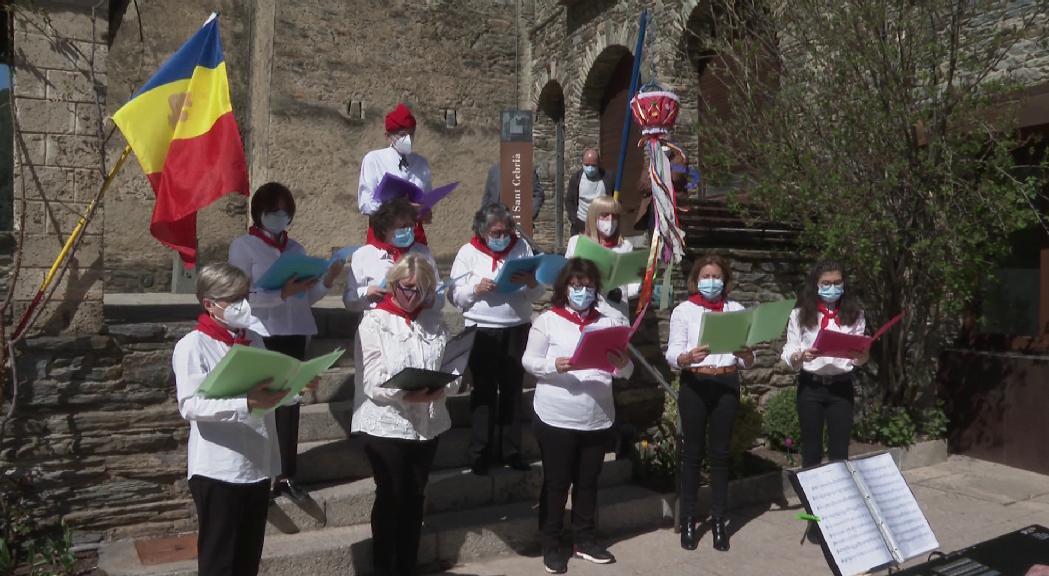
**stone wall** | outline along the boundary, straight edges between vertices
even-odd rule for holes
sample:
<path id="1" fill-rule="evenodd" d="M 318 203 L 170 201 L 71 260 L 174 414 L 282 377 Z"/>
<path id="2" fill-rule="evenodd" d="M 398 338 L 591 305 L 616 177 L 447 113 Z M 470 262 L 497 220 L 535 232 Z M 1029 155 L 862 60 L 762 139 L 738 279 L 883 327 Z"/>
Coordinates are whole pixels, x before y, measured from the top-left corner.
<path id="1" fill-rule="evenodd" d="M 106 100 L 107 47 L 104 40 L 109 22 L 106 12 L 92 17 L 90 1 L 79 1 L 34 3 L 34 7 L 15 10 L 13 101 L 18 124 L 15 139 L 14 191 L 17 199 L 25 190 L 25 239 L 22 247 L 22 265 L 14 294 L 13 317 L 17 320 L 34 296 L 47 271 L 102 182 L 106 169 L 113 160 L 102 155 L 100 116 Z M 102 209 L 90 224 L 66 274 L 58 282 L 52 301 L 44 308 L 33 332 L 97 333 L 102 324 Z M 15 222 L 21 220 L 21 202 L 15 201 Z"/>

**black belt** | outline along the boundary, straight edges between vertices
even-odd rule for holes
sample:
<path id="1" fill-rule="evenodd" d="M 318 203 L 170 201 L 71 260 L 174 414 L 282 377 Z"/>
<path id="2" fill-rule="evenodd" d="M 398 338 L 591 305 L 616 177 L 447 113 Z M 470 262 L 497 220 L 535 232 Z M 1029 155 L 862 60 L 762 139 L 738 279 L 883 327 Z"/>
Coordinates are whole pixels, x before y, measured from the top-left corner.
<path id="1" fill-rule="evenodd" d="M 806 380 L 813 383 L 826 386 L 848 381 L 851 382 L 853 378 L 852 372 L 832 375 L 820 375 L 805 371 L 802 371 L 799 378 L 804 381 Z"/>

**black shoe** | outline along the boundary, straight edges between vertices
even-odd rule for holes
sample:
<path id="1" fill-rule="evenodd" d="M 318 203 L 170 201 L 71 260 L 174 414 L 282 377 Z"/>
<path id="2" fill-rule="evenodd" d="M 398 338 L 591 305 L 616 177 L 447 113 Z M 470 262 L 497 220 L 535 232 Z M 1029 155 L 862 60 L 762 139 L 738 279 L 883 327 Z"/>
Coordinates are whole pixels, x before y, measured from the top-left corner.
<path id="1" fill-rule="evenodd" d="M 553 574 L 563 574 L 567 572 L 567 559 L 563 556 L 558 548 L 545 548 L 543 554 L 543 561 L 546 572 Z"/>
<path id="2" fill-rule="evenodd" d="M 284 479 L 276 482 L 273 492 L 274 496 L 285 495 L 298 504 L 302 504 L 310 500 L 311 498 L 308 492 L 302 488 L 295 482 L 289 479 Z"/>
<path id="3" fill-rule="evenodd" d="M 576 545 L 574 549 L 574 556 L 596 564 L 608 564 L 616 562 L 615 558 L 608 550 L 601 546 L 596 544 L 583 544 L 581 545 Z"/>
<path id="4" fill-rule="evenodd" d="M 485 458 L 478 458 L 473 461 L 471 466 L 471 470 L 473 474 L 480 476 L 484 476 L 488 475 L 488 470 L 489 466 Z"/>
<path id="5" fill-rule="evenodd" d="M 818 528 L 814 523 L 810 522 L 807 528 L 806 532 L 805 537 L 811 544 L 821 545 L 821 536 L 820 532 Z"/>
<path id="6" fill-rule="evenodd" d="M 515 456 L 508 459 L 505 465 L 509 468 L 517 471 L 526 472 L 531 470 L 531 466 L 526 462 L 519 456 Z"/>
<path id="7" fill-rule="evenodd" d="M 699 538 L 697 524 L 694 517 L 690 516 L 686 516 L 681 523 L 681 531 L 680 536 L 682 548 L 688 550 L 696 550 Z"/>
<path id="8" fill-rule="evenodd" d="M 721 551 L 728 551 L 730 547 L 728 533 L 725 527 L 723 518 L 719 517 L 712 518 L 712 527 L 713 545 L 714 549 Z"/>

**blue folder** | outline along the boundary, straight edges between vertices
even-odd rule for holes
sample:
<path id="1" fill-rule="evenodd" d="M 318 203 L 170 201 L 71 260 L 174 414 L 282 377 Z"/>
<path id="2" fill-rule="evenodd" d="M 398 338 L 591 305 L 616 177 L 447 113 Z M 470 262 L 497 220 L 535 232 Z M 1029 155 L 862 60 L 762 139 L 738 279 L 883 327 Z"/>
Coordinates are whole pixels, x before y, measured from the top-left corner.
<path id="1" fill-rule="evenodd" d="M 520 272 L 534 273 L 537 281 L 542 284 L 547 285 L 553 284 L 561 270 L 568 261 L 562 256 L 555 254 L 546 254 L 527 258 L 514 259 L 506 261 L 495 280 L 497 293 L 511 293 L 520 289 L 525 285 L 512 283 L 511 277 Z"/>
<path id="2" fill-rule="evenodd" d="M 325 274 L 332 264 L 340 260 L 344 261 L 351 256 L 359 246 L 348 246 L 339 250 L 329 259 L 318 258 L 296 253 L 284 253 L 273 263 L 256 283 L 256 287 L 266 290 L 279 290 L 293 277 L 300 280 L 318 278 Z"/>

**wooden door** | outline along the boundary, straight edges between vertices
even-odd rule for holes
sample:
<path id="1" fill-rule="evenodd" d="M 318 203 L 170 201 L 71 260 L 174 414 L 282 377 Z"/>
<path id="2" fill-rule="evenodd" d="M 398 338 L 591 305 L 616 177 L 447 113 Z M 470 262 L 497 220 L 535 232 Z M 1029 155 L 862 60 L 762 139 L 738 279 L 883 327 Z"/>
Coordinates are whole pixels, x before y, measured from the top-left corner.
<path id="1" fill-rule="evenodd" d="M 627 112 L 629 86 L 633 63 L 633 55 L 625 54 L 614 70 L 606 87 L 600 110 L 600 151 L 604 167 L 608 170 L 614 179 L 618 165 L 624 117 Z M 625 231 L 629 229 L 634 220 L 640 200 L 637 185 L 643 164 L 643 156 L 641 151 L 636 145 L 640 137 L 640 130 L 632 121 L 628 141 L 628 148 L 620 196 L 624 211 L 621 221 Z"/>

